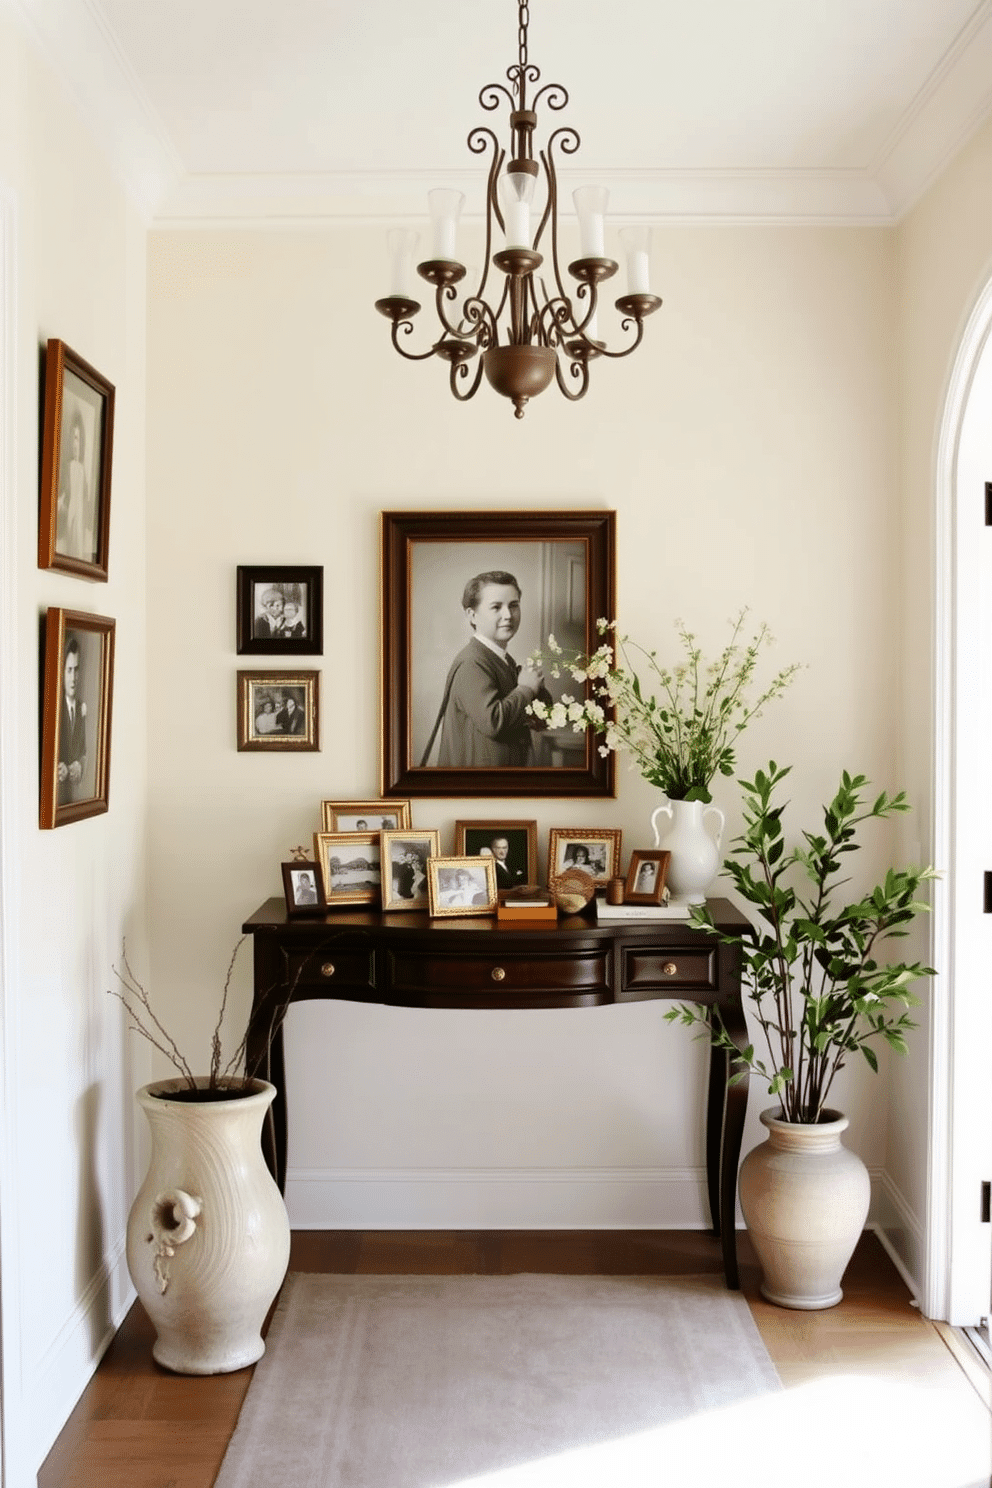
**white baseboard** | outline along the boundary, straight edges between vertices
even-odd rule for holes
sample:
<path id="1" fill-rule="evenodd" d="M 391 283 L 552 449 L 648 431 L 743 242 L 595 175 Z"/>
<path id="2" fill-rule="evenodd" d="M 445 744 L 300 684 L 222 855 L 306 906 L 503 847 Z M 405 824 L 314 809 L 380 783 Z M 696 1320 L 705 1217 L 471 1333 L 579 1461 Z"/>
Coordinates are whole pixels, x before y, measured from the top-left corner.
<path id="1" fill-rule="evenodd" d="M 710 1226 L 705 1174 L 703 1168 L 463 1169 L 289 1169 L 285 1196 L 293 1229 L 500 1229 L 639 1228 L 704 1229 Z"/>
<path id="2" fill-rule="evenodd" d="M 125 1250 L 126 1237 L 122 1235 L 30 1377 L 24 1382 L 23 1399 L 30 1418 L 29 1447 L 33 1467 L 31 1481 L 78 1401 L 136 1296 L 127 1268 Z"/>
<path id="3" fill-rule="evenodd" d="M 921 1300 L 925 1258 L 925 1239 L 921 1222 L 900 1190 L 885 1170 L 873 1170 L 871 1174 L 872 1184 L 872 1203 L 868 1225 L 875 1233 L 915 1299 Z"/>

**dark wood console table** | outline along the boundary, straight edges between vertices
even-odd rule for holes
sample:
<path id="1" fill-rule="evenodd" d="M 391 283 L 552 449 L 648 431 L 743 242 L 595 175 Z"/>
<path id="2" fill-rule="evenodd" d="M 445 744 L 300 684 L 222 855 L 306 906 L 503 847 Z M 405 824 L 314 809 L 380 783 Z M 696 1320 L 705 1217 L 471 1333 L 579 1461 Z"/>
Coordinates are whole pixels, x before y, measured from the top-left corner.
<path id="1" fill-rule="evenodd" d="M 263 1138 L 266 1160 L 283 1189 L 286 1181 L 287 1118 L 282 1019 L 290 1002 L 314 999 L 374 1003 L 405 1007 L 504 1009 L 591 1007 L 656 999 L 690 1001 L 716 1008 L 731 1038 L 743 1049 L 748 1041 L 741 1000 L 739 951 L 678 920 L 597 920 L 576 915 L 547 925 L 499 926 L 492 917 L 430 919 L 426 913 L 336 909 L 321 918 L 287 918 L 283 898 L 268 899 L 242 926 L 254 939 L 254 996 L 247 1046 L 247 1067 L 278 1087 Z M 736 1183 L 747 1101 L 747 1079 L 728 1087 L 728 1054 L 711 1050 L 706 1125 L 706 1154 L 708 1195 L 714 1235 L 721 1236 L 727 1287 L 739 1288 L 735 1222 Z M 709 903 L 717 928 L 739 929 L 747 923 L 729 902 L 717 899 Z"/>

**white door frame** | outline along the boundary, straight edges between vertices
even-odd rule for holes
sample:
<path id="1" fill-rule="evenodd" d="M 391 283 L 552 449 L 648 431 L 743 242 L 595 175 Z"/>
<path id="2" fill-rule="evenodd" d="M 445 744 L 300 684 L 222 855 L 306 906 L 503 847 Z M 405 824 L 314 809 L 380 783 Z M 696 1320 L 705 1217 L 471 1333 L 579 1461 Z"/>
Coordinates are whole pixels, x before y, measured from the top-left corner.
<path id="1" fill-rule="evenodd" d="M 987 385 L 992 357 L 992 278 L 977 298 L 960 340 L 948 384 L 938 438 L 935 475 L 934 566 L 934 695 L 933 859 L 945 872 L 934 896 L 933 963 L 941 973 L 934 986 L 931 1017 L 928 1197 L 923 1309 L 926 1315 L 961 1325 L 974 1323 L 989 1311 L 990 1226 L 980 1223 L 980 1182 L 992 1177 L 987 1121 L 975 1121 L 975 1091 L 988 1086 L 988 1040 L 984 1035 L 992 1026 L 987 987 L 992 973 L 992 915 L 980 920 L 981 875 L 968 829 L 972 820 L 983 813 L 983 802 L 972 793 L 974 772 L 969 757 L 977 694 L 987 690 L 991 629 L 982 654 L 979 638 L 983 617 L 974 579 L 975 551 L 988 548 L 975 534 L 979 500 L 974 467 L 976 405 L 972 398 L 977 374 Z M 992 437 L 984 477 L 992 480 Z M 987 1096 L 978 1115 L 987 1117 L 990 1104 Z M 992 869 L 992 839 L 985 846 Z M 991 611 L 987 601 L 983 616 L 987 625 Z"/>

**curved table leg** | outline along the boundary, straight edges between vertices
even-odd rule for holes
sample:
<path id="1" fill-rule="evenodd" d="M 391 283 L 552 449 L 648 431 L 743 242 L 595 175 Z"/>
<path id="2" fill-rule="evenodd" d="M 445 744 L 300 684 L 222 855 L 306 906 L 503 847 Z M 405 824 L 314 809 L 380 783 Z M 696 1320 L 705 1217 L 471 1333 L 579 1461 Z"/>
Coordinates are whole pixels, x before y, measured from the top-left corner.
<path id="1" fill-rule="evenodd" d="M 743 1077 L 726 1087 L 721 1160 L 719 1210 L 725 1273 L 728 1288 L 740 1289 L 736 1241 L 736 1205 L 738 1170 L 748 1099 L 749 1073 L 746 1069 Z M 720 1005 L 720 1014 L 724 1028 L 736 1046 L 742 1050 L 747 1046 L 747 1030 L 742 1005 L 737 1001 Z M 723 1051 L 725 1075 L 729 1070 L 730 1054 Z"/>

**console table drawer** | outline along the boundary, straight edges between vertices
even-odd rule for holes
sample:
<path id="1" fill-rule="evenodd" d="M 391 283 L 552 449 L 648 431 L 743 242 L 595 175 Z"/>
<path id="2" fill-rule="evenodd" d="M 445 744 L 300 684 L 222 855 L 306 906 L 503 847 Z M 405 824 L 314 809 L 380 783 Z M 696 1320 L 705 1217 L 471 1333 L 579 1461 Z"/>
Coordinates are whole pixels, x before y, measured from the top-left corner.
<path id="1" fill-rule="evenodd" d="M 288 986 L 325 988 L 329 991 L 342 985 L 350 989 L 370 989 L 375 987 L 375 952 L 371 949 L 343 949 L 333 944 L 306 954 L 291 954 L 288 958 L 286 977 Z"/>
<path id="2" fill-rule="evenodd" d="M 625 992 L 656 992 L 667 989 L 718 990 L 716 950 L 696 945 L 689 947 L 622 947 L 622 987 Z"/>
<path id="3" fill-rule="evenodd" d="M 390 952 L 390 986 L 393 991 L 416 993 L 558 993 L 569 994 L 606 993 L 610 986 L 610 960 L 608 951 L 596 950 L 564 956 L 538 956 L 511 954 L 495 950 L 488 955 L 443 957 L 424 952 Z"/>

